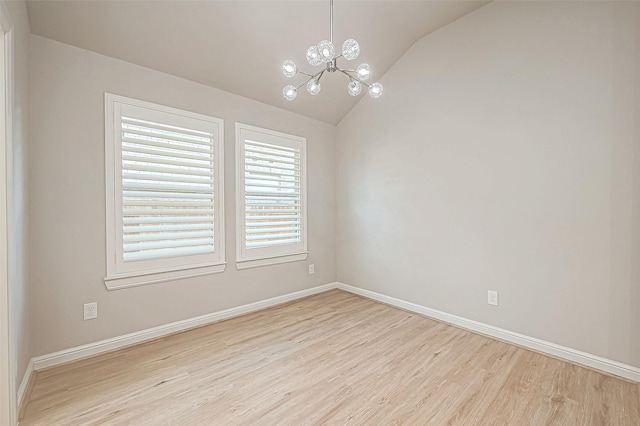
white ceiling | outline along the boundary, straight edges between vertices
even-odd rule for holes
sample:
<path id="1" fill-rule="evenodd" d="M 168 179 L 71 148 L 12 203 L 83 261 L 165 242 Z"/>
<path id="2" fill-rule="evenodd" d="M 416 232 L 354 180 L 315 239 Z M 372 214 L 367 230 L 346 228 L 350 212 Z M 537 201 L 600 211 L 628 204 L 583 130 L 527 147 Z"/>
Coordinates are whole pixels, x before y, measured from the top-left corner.
<path id="1" fill-rule="evenodd" d="M 326 73 L 322 81 L 322 92 L 314 97 L 301 88 L 296 100 L 290 102 L 282 99 L 282 88 L 288 84 L 300 85 L 304 82 L 303 75 L 288 79 L 281 74 L 280 67 L 283 60 L 291 59 L 308 72 L 314 69 L 306 63 L 305 54 L 309 46 L 329 37 L 329 1 L 104 1 L 28 1 L 28 11 L 32 33 L 224 90 L 305 115 L 332 124 L 337 124 L 362 96 L 365 102 L 376 102 L 365 94 L 355 98 L 348 95 L 345 89 L 348 81 L 344 75 Z M 379 79 L 403 54 L 413 43 L 425 35 L 484 5 L 488 1 L 401 1 L 397 0 L 377 1 L 334 0 L 334 40 L 339 47 L 346 38 L 355 38 L 361 45 L 361 56 L 352 65 L 367 61 L 372 69 L 372 81 Z M 385 91 L 392 91 L 394 87 L 385 87 Z M 345 67 L 347 61 L 338 62 Z"/>

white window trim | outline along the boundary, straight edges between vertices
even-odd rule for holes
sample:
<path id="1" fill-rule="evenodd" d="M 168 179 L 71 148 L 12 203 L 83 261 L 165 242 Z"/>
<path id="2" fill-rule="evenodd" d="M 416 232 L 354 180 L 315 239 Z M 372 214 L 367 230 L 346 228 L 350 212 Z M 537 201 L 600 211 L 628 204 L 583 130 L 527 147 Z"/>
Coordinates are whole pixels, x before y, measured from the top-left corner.
<path id="1" fill-rule="evenodd" d="M 236 266 L 239 270 L 269 265 L 306 260 L 308 255 L 307 246 L 307 176 L 306 153 L 306 138 L 236 122 L 235 126 L 236 150 L 236 246 Z M 301 162 L 303 166 L 301 170 L 301 205 L 302 249 L 287 253 L 280 253 L 273 255 L 243 256 L 242 250 L 244 243 L 245 218 L 244 211 L 244 164 L 243 151 L 244 141 L 241 136 L 244 129 L 254 132 L 262 133 L 268 136 L 292 140 L 301 143 Z"/>
<path id="2" fill-rule="evenodd" d="M 225 259 L 224 212 L 224 121 L 221 119 L 113 94 L 105 93 L 105 120 L 106 202 L 106 234 L 107 272 L 104 282 L 108 290 L 115 290 L 224 272 L 226 265 Z M 214 226 L 219 256 L 219 261 L 194 264 L 156 268 L 152 270 L 118 273 L 115 267 L 116 263 L 115 256 L 118 251 L 116 233 L 117 228 L 115 211 L 119 204 L 116 199 L 117 178 L 116 151 L 115 145 L 114 106 L 116 102 L 216 123 L 218 127 L 216 161 L 215 202 L 214 210 L 215 214 L 215 222 Z"/>

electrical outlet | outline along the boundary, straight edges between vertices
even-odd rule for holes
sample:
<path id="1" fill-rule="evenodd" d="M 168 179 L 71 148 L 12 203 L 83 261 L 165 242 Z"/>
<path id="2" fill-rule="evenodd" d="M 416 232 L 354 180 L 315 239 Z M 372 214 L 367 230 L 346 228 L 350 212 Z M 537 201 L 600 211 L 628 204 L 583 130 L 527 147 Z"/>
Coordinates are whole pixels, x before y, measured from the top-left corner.
<path id="1" fill-rule="evenodd" d="M 493 305 L 498 305 L 498 292 L 489 290 L 488 293 L 488 304 Z"/>
<path id="2" fill-rule="evenodd" d="M 98 315 L 98 311 L 97 302 L 94 302 L 90 303 L 84 304 L 84 320 L 95 319 Z"/>
<path id="3" fill-rule="evenodd" d="M 315 265 L 313 264 L 309 264 L 308 268 L 309 274 L 314 274 L 315 270 Z"/>

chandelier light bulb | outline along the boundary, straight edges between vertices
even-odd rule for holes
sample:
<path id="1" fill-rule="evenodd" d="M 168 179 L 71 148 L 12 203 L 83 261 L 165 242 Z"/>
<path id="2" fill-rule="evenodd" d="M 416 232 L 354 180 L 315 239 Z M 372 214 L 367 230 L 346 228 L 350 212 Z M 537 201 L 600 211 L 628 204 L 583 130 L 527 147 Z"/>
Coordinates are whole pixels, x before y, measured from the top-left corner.
<path id="1" fill-rule="evenodd" d="M 357 80 L 353 80 L 349 82 L 348 87 L 348 93 L 352 96 L 358 96 L 361 92 L 362 87 L 360 82 L 356 81 Z"/>
<path id="2" fill-rule="evenodd" d="M 284 87 L 283 91 L 283 95 L 285 99 L 291 101 L 295 99 L 297 95 L 297 88 L 291 85 L 288 85 Z"/>
<path id="3" fill-rule="evenodd" d="M 297 67 L 293 61 L 291 60 L 285 60 L 282 66 L 282 70 L 283 74 L 287 77 L 293 77 L 297 72 Z"/>
<path id="4" fill-rule="evenodd" d="M 317 66 L 321 64 L 322 62 L 319 51 L 317 46 L 311 46 L 307 51 L 306 56 L 308 63 L 313 66 Z"/>
<path id="5" fill-rule="evenodd" d="M 334 59 L 335 55 L 335 47 L 329 40 L 324 40 L 319 43 L 317 47 L 321 61 L 327 63 Z"/>
<path id="6" fill-rule="evenodd" d="M 321 91 L 321 87 L 320 83 L 317 80 L 313 79 L 307 83 L 307 91 L 312 95 L 316 95 Z"/>
<path id="7" fill-rule="evenodd" d="M 378 84 L 377 82 L 372 84 L 369 88 L 369 95 L 373 98 L 379 98 L 382 94 L 383 90 L 383 86 L 379 83 Z"/>
<path id="8" fill-rule="evenodd" d="M 359 79 L 363 81 L 365 81 L 369 79 L 370 75 L 370 67 L 367 63 L 363 63 L 356 68 L 356 74 Z"/>
<path id="9" fill-rule="evenodd" d="M 359 55 L 360 51 L 359 45 L 357 41 L 353 39 L 348 39 L 343 43 L 342 50 L 342 54 L 344 58 L 348 60 L 352 60 L 356 59 Z"/>

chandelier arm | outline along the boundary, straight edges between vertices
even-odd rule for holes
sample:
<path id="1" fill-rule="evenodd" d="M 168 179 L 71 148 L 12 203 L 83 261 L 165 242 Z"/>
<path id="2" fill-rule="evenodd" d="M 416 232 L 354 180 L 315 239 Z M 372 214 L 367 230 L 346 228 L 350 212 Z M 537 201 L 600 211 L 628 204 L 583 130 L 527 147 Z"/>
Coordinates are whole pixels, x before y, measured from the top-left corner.
<path id="1" fill-rule="evenodd" d="M 307 73 L 303 71 L 299 70 L 297 70 L 297 72 L 306 76 L 312 77 L 316 76 L 315 75 Z"/>
<path id="2" fill-rule="evenodd" d="M 337 70 L 341 72 L 350 78 L 350 80 L 355 80 L 362 84 L 368 88 L 371 86 L 358 78 L 350 74 L 345 70 L 338 68 Z"/>
<path id="3" fill-rule="evenodd" d="M 296 87 L 296 91 L 297 90 L 304 86 L 310 81 L 316 79 L 316 77 L 318 77 L 317 81 L 319 81 L 319 76 L 321 77 L 325 70 L 322 70 L 317 73 L 313 75 L 305 73 L 302 73 L 308 76 L 310 77 L 301 84 L 301 85 Z"/>
<path id="4" fill-rule="evenodd" d="M 316 81 L 319 82 L 323 75 L 326 70 L 321 70 L 323 71 L 319 72 L 319 76 L 317 77 Z"/>
<path id="5" fill-rule="evenodd" d="M 300 85 L 296 87 L 296 91 L 297 90 L 304 86 L 310 81 L 314 78 L 313 77 L 309 77 L 311 78 L 308 78 L 305 82 Z"/>

